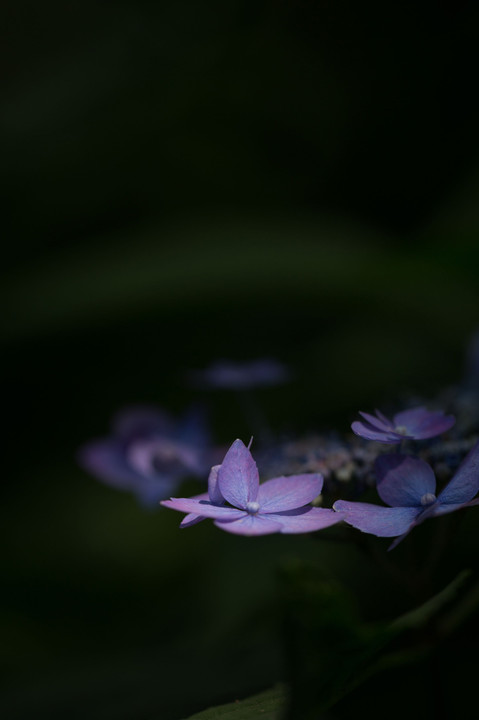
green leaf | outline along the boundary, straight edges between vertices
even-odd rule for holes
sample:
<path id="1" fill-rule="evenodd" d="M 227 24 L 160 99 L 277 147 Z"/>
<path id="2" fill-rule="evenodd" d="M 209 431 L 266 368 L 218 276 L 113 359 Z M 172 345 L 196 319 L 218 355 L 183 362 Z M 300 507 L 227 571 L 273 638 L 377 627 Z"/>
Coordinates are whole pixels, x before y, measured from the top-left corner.
<path id="1" fill-rule="evenodd" d="M 236 700 L 235 702 L 211 708 L 190 717 L 188 720 L 259 720 L 280 720 L 284 715 L 284 708 L 286 696 L 286 691 L 283 685 L 279 685 L 274 688 L 251 697 L 244 700 Z"/>
<path id="2" fill-rule="evenodd" d="M 421 660 L 444 636 L 440 622 L 441 616 L 462 599 L 470 572 L 464 571 L 442 591 L 424 604 L 393 622 L 366 623 L 360 618 L 354 601 L 345 588 L 335 582 L 325 581 L 317 568 L 296 563 L 284 568 L 282 574 L 285 609 L 285 636 L 291 685 L 291 699 L 288 717 L 297 720 L 315 720 L 320 712 L 325 711 L 347 694 L 375 674 L 389 667 L 413 663 Z M 396 645 L 399 638 L 404 647 Z"/>

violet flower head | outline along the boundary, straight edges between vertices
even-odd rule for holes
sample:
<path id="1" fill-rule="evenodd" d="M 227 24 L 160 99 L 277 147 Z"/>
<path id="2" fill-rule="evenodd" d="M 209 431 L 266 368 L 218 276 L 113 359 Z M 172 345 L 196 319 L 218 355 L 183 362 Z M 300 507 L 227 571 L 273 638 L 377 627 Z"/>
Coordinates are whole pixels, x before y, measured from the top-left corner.
<path id="1" fill-rule="evenodd" d="M 172 498 L 161 503 L 165 506 L 186 513 L 196 521 L 200 517 L 213 519 L 216 526 L 228 532 L 241 535 L 254 536 L 276 533 L 292 534 L 311 532 L 333 525 L 342 519 L 341 513 L 336 516 L 333 510 L 313 507 L 310 503 L 322 491 L 323 477 L 318 474 L 307 474 L 273 478 L 260 485 L 256 464 L 249 450 L 240 439 L 236 439 L 229 449 L 217 473 L 217 482 L 213 485 L 216 498 Z"/>
<path id="2" fill-rule="evenodd" d="M 428 518 L 443 515 L 468 506 L 479 504 L 479 499 L 473 499 L 479 490 L 479 442 L 477 442 L 461 464 L 452 479 L 436 497 L 436 480 L 433 470 L 425 461 L 412 456 L 397 454 L 386 454 L 378 457 L 375 464 L 376 472 L 378 477 L 377 492 L 388 507 L 367 503 L 338 500 L 334 504 L 334 509 L 344 514 L 344 521 L 363 532 L 382 537 L 397 537 L 389 549 L 393 549 L 413 528 Z"/>
<path id="3" fill-rule="evenodd" d="M 203 415 L 197 408 L 193 409 L 177 422 L 161 409 L 153 407 L 133 407 L 122 412 L 114 419 L 111 436 L 92 441 L 80 449 L 78 460 L 83 468 L 107 484 L 116 489 L 133 492 L 144 506 L 156 506 L 159 500 L 169 496 L 183 479 L 190 476 L 200 477 L 205 476 L 212 461 L 208 432 Z"/>
<path id="4" fill-rule="evenodd" d="M 256 387 L 277 385 L 288 381 L 290 373 L 287 367 L 275 359 L 269 358 L 264 358 L 253 361 L 240 363 L 228 360 L 220 360 L 204 370 L 195 372 L 192 375 L 197 383 L 210 388 L 219 389 L 243 390 Z"/>
<path id="5" fill-rule="evenodd" d="M 446 415 L 441 411 L 429 411 L 423 407 L 418 407 L 395 414 L 392 421 L 376 409 L 375 416 L 364 412 L 358 413 L 363 417 L 364 421 L 354 421 L 351 426 L 354 433 L 363 438 L 387 444 L 398 444 L 405 440 L 416 440 L 432 438 L 449 430 L 455 423 L 455 418 L 451 415 Z"/>

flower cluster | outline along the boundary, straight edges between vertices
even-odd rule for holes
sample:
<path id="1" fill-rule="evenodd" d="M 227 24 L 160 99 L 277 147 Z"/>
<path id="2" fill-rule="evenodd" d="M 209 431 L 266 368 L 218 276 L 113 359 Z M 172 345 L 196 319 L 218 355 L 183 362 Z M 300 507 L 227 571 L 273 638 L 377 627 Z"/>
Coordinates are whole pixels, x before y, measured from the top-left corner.
<path id="1" fill-rule="evenodd" d="M 255 536 L 277 533 L 285 534 L 308 533 L 326 528 L 342 521 L 363 532 L 381 537 L 395 538 L 390 548 L 396 547 L 413 529 L 427 519 L 479 504 L 479 446 L 477 409 L 479 396 L 479 343 L 477 337 L 469 357 L 466 381 L 448 404 L 458 416 L 420 406 L 403 410 L 389 417 L 379 410 L 372 414 L 360 411 L 361 419 L 351 423 L 351 437 L 318 436 L 267 447 L 259 457 L 268 479 L 260 484 L 257 466 L 248 447 L 239 439 L 234 441 L 220 465 L 218 452 L 211 445 L 204 417 L 197 409 L 176 421 L 161 409 L 149 407 L 132 408 L 121 413 L 114 422 L 111 436 L 88 443 L 79 453 L 82 466 L 111 486 L 135 493 L 143 504 L 168 507 L 186 514 L 179 527 L 188 527 L 210 517 L 220 529 L 233 534 Z M 274 361 L 266 359 L 243 365 L 222 361 L 201 374 L 202 381 L 213 387 L 242 389 L 281 382 L 287 378 L 286 368 Z M 205 477 L 210 467 L 207 492 L 188 498 L 170 497 L 184 478 Z M 383 505 L 360 501 L 361 494 L 374 486 Z M 387 445 L 400 445 L 401 452 L 387 453 Z M 448 432 L 446 440 L 432 440 Z M 445 486 L 437 492 L 437 480 Z M 324 500 L 333 507 L 322 507 Z M 348 488 L 345 500 L 342 492 Z"/>
<path id="2" fill-rule="evenodd" d="M 210 474 L 208 493 L 192 498 L 173 498 L 160 503 L 164 506 L 188 514 L 180 526 L 185 527 L 207 518 L 212 518 L 217 526 L 231 533 L 245 535 L 260 535 L 274 533 L 305 533 L 325 528 L 342 520 L 363 532 L 382 537 L 395 537 L 391 550 L 414 528 L 428 518 L 441 515 L 479 503 L 473 499 L 479 490 L 479 442 L 475 443 L 455 474 L 443 490 L 436 497 L 436 478 L 430 465 L 421 458 L 404 454 L 380 454 L 376 459 L 374 465 L 378 493 L 386 506 L 337 499 L 332 509 L 314 507 L 311 503 L 322 492 L 323 476 L 319 473 L 308 473 L 270 479 L 260 485 L 257 467 L 249 450 L 240 440 L 235 440 L 220 466 L 214 466 Z M 454 425 L 455 418 L 419 407 L 396 414 L 392 423 L 378 410 L 375 417 L 361 413 L 366 422 L 353 423 L 352 428 L 355 433 L 374 441 L 392 445 L 404 440 L 428 439 L 448 430 Z"/>

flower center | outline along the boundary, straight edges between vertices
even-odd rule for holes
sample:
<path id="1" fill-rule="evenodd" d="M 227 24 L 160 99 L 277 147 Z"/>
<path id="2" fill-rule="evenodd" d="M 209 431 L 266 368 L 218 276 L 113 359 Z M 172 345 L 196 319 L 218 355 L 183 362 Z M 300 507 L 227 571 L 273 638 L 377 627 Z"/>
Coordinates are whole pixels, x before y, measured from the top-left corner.
<path id="1" fill-rule="evenodd" d="M 251 514 L 253 514 L 257 513 L 260 507 L 259 503 L 255 501 L 248 501 L 246 505 L 246 511 Z"/>
<path id="2" fill-rule="evenodd" d="M 425 493 L 421 498 L 421 505 L 424 506 L 430 505 L 436 501 L 436 497 L 435 494 L 431 493 Z"/>
<path id="3" fill-rule="evenodd" d="M 408 431 L 406 426 L 399 425 L 401 426 L 395 426 L 394 430 L 396 433 L 404 436 L 408 435 Z"/>

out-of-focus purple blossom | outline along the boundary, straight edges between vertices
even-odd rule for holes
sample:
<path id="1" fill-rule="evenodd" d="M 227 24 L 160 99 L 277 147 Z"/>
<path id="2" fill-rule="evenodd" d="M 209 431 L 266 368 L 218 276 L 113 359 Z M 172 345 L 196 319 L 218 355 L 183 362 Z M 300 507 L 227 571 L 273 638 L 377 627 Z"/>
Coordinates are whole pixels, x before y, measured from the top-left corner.
<path id="1" fill-rule="evenodd" d="M 160 500 L 169 496 L 183 479 L 190 476 L 205 477 L 214 459 L 203 413 L 195 408 L 179 420 L 175 420 L 162 410 L 154 407 L 132 407 L 123 411 L 114 419 L 111 435 L 91 442 L 80 449 L 78 459 L 83 468 L 107 484 L 117 489 L 134 493 L 142 504 L 149 506 L 157 505 Z"/>
<path id="2" fill-rule="evenodd" d="M 228 360 L 220 360 L 204 370 L 192 372 L 191 376 L 196 384 L 215 389 L 222 389 L 243 390 L 257 387 L 278 385 L 287 382 L 290 378 L 290 371 L 285 365 L 274 359 L 268 358 L 262 358 L 254 361 L 241 363 Z"/>
<path id="3" fill-rule="evenodd" d="M 428 439 L 439 435 L 450 429 L 455 424 L 455 418 L 440 411 L 429 411 L 423 407 L 418 407 L 395 414 L 391 421 L 377 409 L 374 415 L 363 412 L 359 412 L 364 420 L 352 422 L 351 428 L 356 435 L 371 440 L 387 444 L 398 444 L 407 439 L 412 440 Z"/>
<path id="4" fill-rule="evenodd" d="M 380 497 L 389 507 L 367 503 L 338 500 L 334 504 L 334 509 L 342 513 L 346 522 L 361 531 L 381 537 L 397 537 L 389 549 L 393 548 L 416 526 L 428 518 L 443 515 L 465 507 L 478 504 L 479 499 L 473 500 L 479 489 L 479 442 L 477 442 L 464 460 L 451 480 L 436 497 L 436 479 L 432 468 L 424 461 L 416 457 L 398 454 L 386 454 L 379 457 L 376 462 L 376 471 L 378 479 L 377 490 Z"/>
<path id="5" fill-rule="evenodd" d="M 334 510 L 312 507 L 310 503 L 318 496 L 322 489 L 323 479 L 320 474 L 308 474 L 273 478 L 260 485 L 257 466 L 249 450 L 238 438 L 229 449 L 212 484 L 214 497 L 210 494 L 207 498 L 172 498 L 161 503 L 165 506 L 186 513 L 195 522 L 201 517 L 211 517 L 219 528 L 234 534 L 253 536 L 275 533 L 295 534 L 316 531 L 339 522 L 342 518 L 340 514 L 335 518 Z"/>

